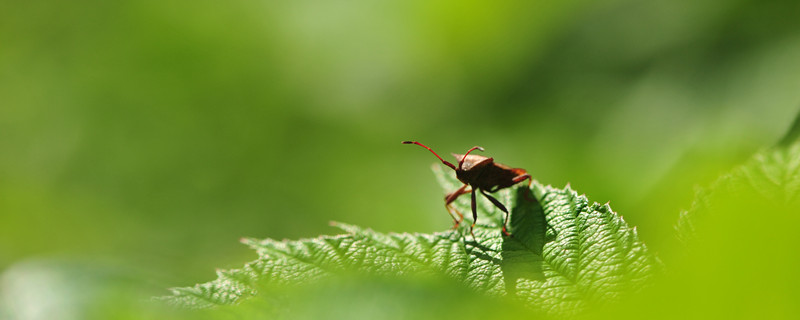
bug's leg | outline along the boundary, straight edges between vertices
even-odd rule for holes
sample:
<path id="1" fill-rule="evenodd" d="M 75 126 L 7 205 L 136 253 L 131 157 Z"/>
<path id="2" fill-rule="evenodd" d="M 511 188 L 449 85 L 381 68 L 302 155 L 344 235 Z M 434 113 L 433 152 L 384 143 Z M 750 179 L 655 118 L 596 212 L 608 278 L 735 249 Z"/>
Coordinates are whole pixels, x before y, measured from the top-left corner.
<path id="1" fill-rule="evenodd" d="M 517 176 L 512 179 L 512 181 L 515 185 L 517 183 L 525 180 L 528 179 L 528 185 L 530 186 L 532 182 L 532 177 L 530 176 L 531 175 L 526 173 Z"/>
<path id="2" fill-rule="evenodd" d="M 502 230 L 503 234 L 507 236 L 511 236 L 510 235 L 507 231 L 506 227 L 509 219 L 509 213 L 505 206 L 498 200 L 492 196 L 488 194 L 483 190 L 481 190 L 481 193 L 503 212 L 505 213 L 505 218 Z"/>
<path id="3" fill-rule="evenodd" d="M 523 173 L 513 178 L 512 181 L 515 184 L 519 182 L 523 181 L 528 178 L 528 187 L 529 189 L 532 183 L 532 178 L 529 174 L 525 173 Z M 524 198 L 529 201 L 533 202 L 537 200 L 532 196 L 533 195 L 529 192 L 525 192 L 527 193 L 524 193 Z"/>
<path id="4" fill-rule="evenodd" d="M 477 220 L 476 201 L 475 189 L 473 188 L 471 192 L 471 208 L 473 216 L 473 222 L 470 228 L 470 232 L 473 238 L 474 241 L 475 239 L 474 233 L 473 231 Z"/>
<path id="5" fill-rule="evenodd" d="M 455 201 L 459 196 L 468 193 L 466 192 L 470 192 L 465 189 L 469 186 L 466 184 L 450 194 L 446 195 L 445 200 L 445 206 L 447 210 L 451 216 L 454 220 L 454 225 L 453 229 L 456 229 L 463 220 L 463 216 L 458 210 L 451 206 L 451 203 Z M 452 214 L 454 212 L 457 214 L 458 218 Z"/>
<path id="6" fill-rule="evenodd" d="M 448 206 L 446 206 L 446 208 L 451 217 L 454 221 L 454 226 L 450 229 L 457 229 L 463 219 L 463 214 L 462 214 L 456 209 L 452 207 Z"/>

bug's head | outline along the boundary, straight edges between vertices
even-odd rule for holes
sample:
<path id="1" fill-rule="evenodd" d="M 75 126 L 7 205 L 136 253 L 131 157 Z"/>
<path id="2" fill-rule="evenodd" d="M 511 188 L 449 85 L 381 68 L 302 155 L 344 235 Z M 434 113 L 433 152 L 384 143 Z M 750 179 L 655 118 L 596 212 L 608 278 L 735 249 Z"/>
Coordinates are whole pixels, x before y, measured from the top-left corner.
<path id="1" fill-rule="evenodd" d="M 458 171 L 458 170 L 455 165 L 443 159 L 435 152 L 430 148 L 416 141 L 402 141 L 403 144 L 415 144 L 420 146 L 428 150 L 436 156 L 441 162 L 454 170 Z"/>

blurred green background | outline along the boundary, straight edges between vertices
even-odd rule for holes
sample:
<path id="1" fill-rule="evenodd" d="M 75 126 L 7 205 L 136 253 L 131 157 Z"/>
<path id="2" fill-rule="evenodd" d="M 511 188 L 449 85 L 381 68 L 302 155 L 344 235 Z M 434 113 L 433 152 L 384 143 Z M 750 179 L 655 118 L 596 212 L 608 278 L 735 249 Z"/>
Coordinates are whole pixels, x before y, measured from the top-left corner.
<path id="1" fill-rule="evenodd" d="M 214 268 L 238 267 L 256 255 L 237 241 L 241 237 L 300 238 L 338 232 L 328 226 L 330 219 L 365 226 L 384 232 L 432 232 L 450 228 L 451 220 L 442 207 L 442 193 L 428 167 L 437 160 L 423 148 L 400 145 L 401 140 L 419 140 L 445 155 L 479 145 L 500 162 L 526 169 L 540 182 L 561 187 L 567 183 L 596 202 L 611 202 L 656 253 L 670 249 L 674 242 L 672 227 L 680 210 L 690 207 L 694 186 L 706 184 L 759 149 L 776 143 L 800 108 L 800 5 L 797 1 L 525 1 L 513 2 L 451 1 L 15 1 L 0 0 L 0 270 L 5 270 L 5 295 L 31 264 L 64 275 L 103 272 L 91 281 L 129 284 L 153 295 L 166 294 L 165 288 L 212 280 Z"/>

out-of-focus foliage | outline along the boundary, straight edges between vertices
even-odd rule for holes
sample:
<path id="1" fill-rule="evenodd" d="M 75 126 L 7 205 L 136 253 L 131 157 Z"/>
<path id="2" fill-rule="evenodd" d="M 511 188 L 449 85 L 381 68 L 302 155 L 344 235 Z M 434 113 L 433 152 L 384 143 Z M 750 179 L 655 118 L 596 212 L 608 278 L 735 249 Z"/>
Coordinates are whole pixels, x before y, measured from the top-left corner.
<path id="1" fill-rule="evenodd" d="M 203 308 L 235 303 L 250 296 L 282 294 L 276 289 L 258 293 L 259 287 L 276 288 L 300 287 L 339 275 L 354 273 L 393 277 L 428 275 L 444 277 L 461 282 L 465 288 L 489 295 L 504 296 L 521 301 L 537 313 L 558 316 L 579 314 L 591 303 L 613 303 L 626 293 L 639 291 L 652 276 L 657 263 L 632 228 L 606 205 L 590 204 L 587 199 L 569 188 L 559 189 L 533 182 L 531 189 L 526 185 L 499 192 L 511 209 L 510 227 L 513 231 L 513 237 L 504 236 L 496 226 L 479 225 L 472 240 L 468 239 L 467 228 L 431 234 L 382 234 L 355 226 L 339 224 L 349 234 L 296 241 L 284 241 L 247 239 L 243 241 L 259 252 L 259 258 L 240 269 L 219 271 L 217 280 L 192 287 L 173 289 L 173 295 L 162 298 L 183 307 Z M 458 182 L 449 174 L 438 170 L 436 174 L 450 186 Z M 480 211 L 481 216 L 490 215 L 485 208 L 493 206 L 485 198 Z M 469 205 L 461 203 L 455 206 L 462 211 L 471 210 Z"/>
<path id="2" fill-rule="evenodd" d="M 644 293 L 625 303 L 597 312 L 597 314 L 636 319 L 645 314 L 664 319 L 717 317 L 750 319 L 755 318 L 792 318 L 800 313 L 795 290 L 800 284 L 797 269 L 800 265 L 800 255 L 793 248 L 800 240 L 795 228 L 800 222 L 799 190 L 800 182 L 800 140 L 788 145 L 764 150 L 720 178 L 699 194 L 692 209 L 682 215 L 683 225 L 690 223 L 694 227 L 680 229 L 686 241 L 684 246 L 676 246 L 664 251 L 663 256 L 668 272 Z"/>
<path id="3" fill-rule="evenodd" d="M 469 1 L 192 1 L 0 1 L 0 269 L 6 278 L 39 261 L 51 261 L 54 273 L 67 261 L 63 274 L 79 269 L 95 275 L 97 267 L 135 282 L 142 296 L 161 295 L 165 286 L 203 282 L 214 267 L 231 268 L 250 258 L 251 252 L 235 244 L 238 237 L 301 238 L 327 233 L 328 220 L 344 221 L 386 232 L 433 232 L 449 224 L 437 186 L 424 171 L 431 157 L 399 146 L 399 140 L 419 139 L 444 154 L 480 145 L 502 163 L 525 168 L 543 184 L 570 185 L 598 202 L 612 201 L 652 250 L 671 255 L 675 214 L 690 207 L 696 185 L 706 185 L 762 147 L 775 144 L 800 107 L 800 21 L 797 1 L 679 1 L 657 0 L 483 2 Z M 115 276 L 91 283 L 116 288 Z M 788 243 L 776 247 L 791 251 Z"/>

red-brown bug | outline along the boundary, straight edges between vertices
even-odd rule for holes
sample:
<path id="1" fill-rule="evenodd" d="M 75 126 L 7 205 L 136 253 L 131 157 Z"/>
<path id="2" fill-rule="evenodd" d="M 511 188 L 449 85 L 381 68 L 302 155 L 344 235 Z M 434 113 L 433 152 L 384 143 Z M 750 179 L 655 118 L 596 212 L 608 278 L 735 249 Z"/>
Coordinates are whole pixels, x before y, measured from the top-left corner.
<path id="1" fill-rule="evenodd" d="M 511 186 L 527 179 L 531 182 L 531 177 L 526 170 L 519 168 L 514 168 L 494 162 L 493 158 L 489 158 L 477 155 L 468 155 L 475 150 L 485 151 L 482 147 L 476 146 L 471 148 L 464 154 L 452 154 L 458 161 L 458 167 L 444 160 L 430 148 L 416 141 L 403 141 L 402 144 L 415 144 L 427 149 L 435 155 L 442 163 L 455 170 L 456 176 L 464 185 L 457 190 L 445 196 L 445 206 L 455 222 L 454 229 L 463 221 L 463 215 L 450 205 L 461 195 L 471 192 L 471 208 L 473 216 L 473 222 L 470 228 L 470 232 L 474 238 L 473 229 L 477 218 L 476 205 L 476 189 L 478 191 L 506 214 L 502 230 L 503 234 L 510 236 L 506 229 L 509 217 L 509 212 L 503 204 L 492 196 L 486 193 L 487 191 L 492 193 Z M 458 218 L 454 217 L 453 212 L 457 214 Z"/>

